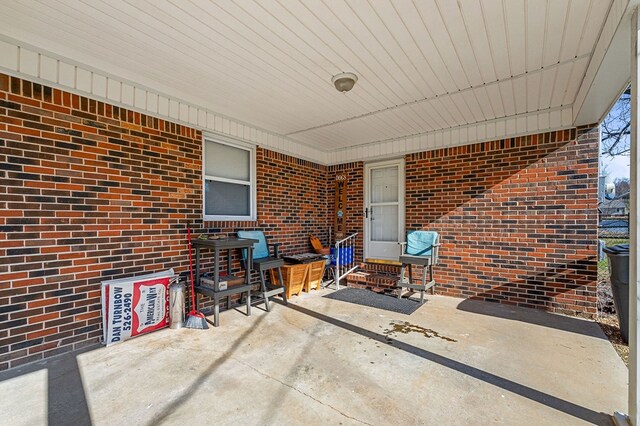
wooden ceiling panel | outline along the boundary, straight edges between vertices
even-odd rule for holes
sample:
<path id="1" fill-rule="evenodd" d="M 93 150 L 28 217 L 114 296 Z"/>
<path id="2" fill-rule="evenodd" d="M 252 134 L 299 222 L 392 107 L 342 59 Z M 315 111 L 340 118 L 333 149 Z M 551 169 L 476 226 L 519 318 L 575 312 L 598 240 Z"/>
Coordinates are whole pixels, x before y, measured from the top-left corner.
<path id="1" fill-rule="evenodd" d="M 481 16 L 484 22 L 491 49 L 491 55 L 496 73 L 496 80 L 504 80 L 512 76 L 509 52 L 509 40 L 507 37 L 507 24 L 505 14 L 505 8 L 502 2 L 492 1 L 483 1 L 480 3 L 483 14 L 472 16 L 469 19 L 479 20 Z"/>
<path id="2" fill-rule="evenodd" d="M 526 55 L 527 51 L 526 40 L 526 4 L 524 0 L 510 0 L 502 2 L 505 10 L 505 17 L 507 32 L 507 39 L 509 54 L 509 60 L 511 73 L 511 77 L 525 73 L 527 71 L 526 64 Z M 544 2 L 537 2 L 540 5 Z"/>
<path id="3" fill-rule="evenodd" d="M 542 62 L 543 66 L 548 66 L 560 62 L 560 54 L 565 38 L 565 30 L 568 17 L 569 0 L 554 0 L 547 3 L 547 10 L 544 41 Z"/>
<path id="4" fill-rule="evenodd" d="M 496 68 L 488 32 L 482 4 L 479 0 L 469 1 L 459 4 L 462 19 L 464 22 L 464 29 L 467 34 L 470 43 L 470 47 L 480 73 L 482 83 L 494 81 L 498 79 Z M 499 15 L 496 19 L 492 19 L 492 26 L 495 21 L 501 22 Z"/>
<path id="5" fill-rule="evenodd" d="M 549 106 L 553 108 L 560 106 L 563 104 L 566 92 L 566 88 L 571 77 L 573 69 L 573 62 L 568 62 L 568 63 L 558 66 L 556 76 L 555 78 L 554 89 L 551 95 L 551 100 Z"/>
<path id="6" fill-rule="evenodd" d="M 445 127 L 448 127 L 442 116 L 435 111 L 431 103 L 427 102 L 421 102 L 415 104 L 415 105 L 419 112 L 425 119 L 427 122 L 428 129 L 432 130 Z"/>
<path id="7" fill-rule="evenodd" d="M 471 85 L 465 71 L 460 62 L 449 32 L 440 12 L 439 5 L 433 1 L 417 1 L 416 5 L 419 14 L 429 34 L 429 36 L 434 43 L 437 54 L 441 57 L 446 67 L 446 72 L 455 83 L 455 87 L 459 90 L 468 87 Z"/>
<path id="8" fill-rule="evenodd" d="M 586 23 L 591 7 L 580 0 L 571 0 L 568 6 L 567 16 L 564 28 L 564 36 L 559 58 L 560 61 L 565 61 L 578 56 L 579 46 L 582 39 L 582 35 L 586 28 Z M 572 25 L 566 25 L 569 21 Z"/>
<path id="9" fill-rule="evenodd" d="M 390 54 L 398 65 L 409 77 L 418 90 L 419 96 L 415 96 L 413 100 L 428 98 L 443 92 L 435 90 L 433 85 L 437 85 L 437 79 L 429 67 L 428 62 L 422 55 L 410 33 L 407 30 L 406 26 L 391 3 L 387 2 L 372 2 L 371 5 L 376 19 L 372 20 L 380 29 L 377 33 L 376 37 L 381 39 L 384 45 L 393 47 L 388 49 Z"/>
<path id="10" fill-rule="evenodd" d="M 572 63 L 572 69 L 571 74 L 567 83 L 564 87 L 565 91 L 564 96 L 562 103 L 563 105 L 567 105 L 572 104 L 575 99 L 584 75 L 586 71 L 588 64 L 588 58 L 582 57 Z"/>
<path id="11" fill-rule="evenodd" d="M 583 28 L 578 49 L 576 56 L 591 54 L 595 44 L 600 34 L 604 19 L 605 19 L 611 6 L 611 1 L 602 1 L 592 0 L 588 2 L 584 2 L 583 7 L 588 7 L 589 11 L 586 22 Z"/>
<path id="12" fill-rule="evenodd" d="M 491 110 L 495 117 L 504 117 L 506 114 L 504 105 L 501 93 L 499 84 L 495 84 L 484 87 L 483 89 L 486 94 L 487 100 L 490 104 Z"/>
<path id="13" fill-rule="evenodd" d="M 526 76 L 526 111 L 536 111 L 540 109 L 540 100 L 541 78 L 541 72 L 536 72 Z"/>
<path id="14" fill-rule="evenodd" d="M 527 112 L 527 102 L 528 98 L 527 87 L 527 79 L 526 74 L 525 76 L 521 76 L 512 80 L 513 90 L 515 105 L 515 114 L 521 114 Z"/>
<path id="15" fill-rule="evenodd" d="M 448 35 L 454 48 L 456 56 L 466 77 L 469 86 L 474 87 L 486 82 L 480 72 L 478 64 L 478 57 L 482 52 L 473 50 L 469 37 L 469 32 L 462 15 L 458 2 L 443 0 L 437 0 L 437 5 Z"/>
<path id="16" fill-rule="evenodd" d="M 515 98 L 514 87 L 513 81 L 509 79 L 500 82 L 498 86 L 500 89 L 501 98 L 504 108 L 505 116 L 512 116 L 516 114 Z"/>
<path id="17" fill-rule="evenodd" d="M 494 118 L 498 117 L 494 111 L 491 101 L 490 96 L 487 90 L 487 86 L 480 86 L 477 90 L 474 99 L 477 103 L 477 107 L 480 113 L 483 118 L 483 120 L 489 118 Z M 488 87 L 496 87 L 496 85 L 491 85 Z"/>
<path id="18" fill-rule="evenodd" d="M 422 59 L 417 56 L 419 63 L 426 62 L 425 69 L 430 68 L 435 76 L 432 85 L 437 94 L 447 93 L 452 91 L 457 90 L 456 84 L 453 80 L 433 40 L 415 3 L 411 1 L 401 0 L 392 0 L 395 9 L 421 53 Z"/>
<path id="19" fill-rule="evenodd" d="M 548 15 L 549 0 L 544 1 L 532 2 L 527 1 L 525 11 L 525 21 L 524 25 L 526 37 L 525 40 L 525 68 L 527 72 L 539 69 L 543 67 L 543 54 L 546 38 L 549 34 L 546 30 L 546 19 Z M 548 44 L 552 44 L 551 39 Z"/>
<path id="20" fill-rule="evenodd" d="M 559 68 L 560 67 L 554 67 L 549 69 L 544 70 L 541 74 L 541 79 L 539 82 L 539 99 L 538 101 L 539 105 L 545 105 L 550 106 L 552 96 L 555 90 L 555 85 Z"/>

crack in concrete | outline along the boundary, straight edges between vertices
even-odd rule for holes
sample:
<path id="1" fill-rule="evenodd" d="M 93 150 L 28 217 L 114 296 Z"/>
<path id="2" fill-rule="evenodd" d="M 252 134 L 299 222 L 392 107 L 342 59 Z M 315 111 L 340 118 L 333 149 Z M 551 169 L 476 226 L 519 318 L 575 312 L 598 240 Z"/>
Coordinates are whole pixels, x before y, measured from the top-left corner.
<path id="1" fill-rule="evenodd" d="M 374 426 L 370 423 L 369 423 L 347 414 L 335 407 L 330 404 L 326 403 L 303 391 L 277 378 L 271 376 L 263 372 L 251 365 L 235 357 L 231 357 L 236 361 L 255 371 L 257 373 L 268 379 L 270 379 L 279 383 L 284 386 L 289 388 L 321 404 L 322 405 L 327 407 L 338 413 L 344 417 L 358 422 L 370 426 Z"/>

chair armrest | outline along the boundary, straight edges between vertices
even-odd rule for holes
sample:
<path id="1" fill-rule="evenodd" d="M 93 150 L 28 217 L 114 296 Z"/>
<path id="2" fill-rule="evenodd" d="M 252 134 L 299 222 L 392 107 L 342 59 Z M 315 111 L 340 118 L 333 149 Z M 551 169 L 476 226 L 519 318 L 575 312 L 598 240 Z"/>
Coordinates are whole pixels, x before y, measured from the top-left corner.
<path id="1" fill-rule="evenodd" d="M 273 257 L 278 258 L 279 256 L 279 248 L 281 244 L 282 243 L 270 243 L 272 244 L 267 244 L 268 247 L 273 247 Z"/>
<path id="2" fill-rule="evenodd" d="M 400 242 L 398 243 L 401 247 L 401 253 L 400 253 L 401 255 L 405 254 L 406 248 L 407 243 L 405 242 Z"/>

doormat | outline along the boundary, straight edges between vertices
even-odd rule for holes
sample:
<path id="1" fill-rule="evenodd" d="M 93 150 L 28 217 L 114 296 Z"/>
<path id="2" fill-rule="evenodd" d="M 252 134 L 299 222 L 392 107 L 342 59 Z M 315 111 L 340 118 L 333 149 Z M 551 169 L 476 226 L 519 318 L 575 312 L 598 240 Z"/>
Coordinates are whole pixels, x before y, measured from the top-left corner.
<path id="1" fill-rule="evenodd" d="M 336 291 L 322 297 L 341 301 L 390 311 L 407 315 L 411 314 L 421 306 L 419 301 L 405 298 L 399 299 L 395 296 L 377 293 L 369 290 L 357 288 L 351 288 L 347 287 Z"/>

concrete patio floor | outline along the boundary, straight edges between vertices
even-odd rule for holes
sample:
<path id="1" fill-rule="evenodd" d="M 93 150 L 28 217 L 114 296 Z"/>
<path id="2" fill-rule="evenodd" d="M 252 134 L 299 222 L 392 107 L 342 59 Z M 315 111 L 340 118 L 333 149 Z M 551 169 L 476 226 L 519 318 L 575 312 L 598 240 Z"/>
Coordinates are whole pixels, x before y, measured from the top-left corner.
<path id="1" fill-rule="evenodd" d="M 599 328 L 594 322 L 526 309 L 432 295 L 426 304 L 409 316 L 322 298 L 330 289 L 294 297 L 288 306 L 273 304 L 272 312 L 266 314 L 262 304 L 254 307 L 252 317 L 246 317 L 240 309 L 221 313 L 221 327 L 207 330 L 171 330 L 167 329 L 107 348 L 93 348 L 82 353 L 70 354 L 0 373 L 0 423 L 9 425 L 62 424 L 135 425 L 203 423 L 240 424 L 575 424 L 609 424 L 609 414 L 627 409 L 627 370 Z"/>

